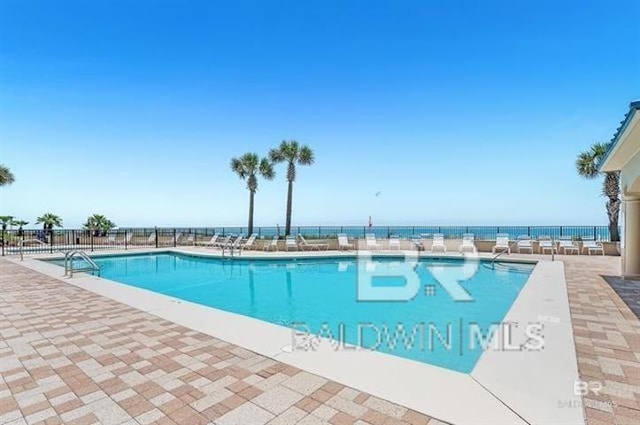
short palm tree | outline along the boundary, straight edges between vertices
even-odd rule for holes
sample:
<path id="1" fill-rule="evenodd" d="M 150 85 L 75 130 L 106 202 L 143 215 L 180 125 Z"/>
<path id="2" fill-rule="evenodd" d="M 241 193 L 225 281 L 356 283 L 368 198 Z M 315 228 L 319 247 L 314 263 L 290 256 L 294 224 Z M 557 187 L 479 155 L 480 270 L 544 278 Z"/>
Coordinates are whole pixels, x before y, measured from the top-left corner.
<path id="1" fill-rule="evenodd" d="M 2 227 L 2 230 L 6 230 L 8 226 L 15 225 L 14 218 L 13 216 L 6 215 L 8 216 L 0 216 L 0 223 Z"/>
<path id="2" fill-rule="evenodd" d="M 104 235 L 116 226 L 115 223 L 110 220 L 105 216 L 101 214 L 93 214 L 92 216 L 88 217 L 86 223 L 83 225 L 85 229 L 91 230 L 96 237 L 99 233 L 100 234 Z"/>
<path id="3" fill-rule="evenodd" d="M 18 230 L 18 235 L 21 236 L 23 235 L 24 231 L 23 232 L 23 227 L 30 223 L 29 222 L 24 220 L 17 220 L 13 221 L 13 224 L 19 227 Z"/>
<path id="4" fill-rule="evenodd" d="M 232 170 L 242 179 L 247 181 L 247 188 L 250 192 L 248 225 L 248 235 L 252 235 L 253 231 L 254 197 L 258 187 L 258 176 L 261 176 L 267 180 L 272 180 L 275 176 L 275 172 L 272 163 L 266 158 L 260 159 L 258 155 L 254 153 L 246 153 L 240 157 L 231 159 L 230 165 Z"/>
<path id="5" fill-rule="evenodd" d="M 10 170 L 9 168 L 4 165 L 0 164 L 0 186 L 8 185 L 12 184 L 15 180 L 14 176 Z"/>
<path id="6" fill-rule="evenodd" d="M 589 150 L 581 152 L 578 156 L 576 162 L 576 166 L 578 174 L 583 177 L 589 179 L 595 179 L 604 173 L 604 180 L 602 194 L 608 198 L 606 206 L 609 222 L 609 228 L 611 240 L 616 242 L 620 240 L 618 225 L 618 221 L 621 202 L 619 195 L 620 193 L 620 175 L 618 171 L 612 172 L 601 173 L 598 168 L 600 162 L 604 157 L 609 147 L 609 144 L 603 143 L 595 143 Z"/>
<path id="7" fill-rule="evenodd" d="M 301 145 L 295 140 L 284 141 L 278 147 L 270 150 L 269 155 L 270 159 L 275 163 L 288 163 L 287 175 L 288 185 L 287 199 L 286 220 L 285 235 L 291 235 L 292 200 L 293 190 L 293 183 L 296 177 L 296 165 L 309 165 L 313 164 L 315 160 L 313 151 L 306 145 Z"/>
<path id="8" fill-rule="evenodd" d="M 62 219 L 58 216 L 54 214 L 50 213 L 46 213 L 36 219 L 36 224 L 43 224 L 43 230 L 50 235 L 53 235 L 53 227 L 62 227 Z"/>

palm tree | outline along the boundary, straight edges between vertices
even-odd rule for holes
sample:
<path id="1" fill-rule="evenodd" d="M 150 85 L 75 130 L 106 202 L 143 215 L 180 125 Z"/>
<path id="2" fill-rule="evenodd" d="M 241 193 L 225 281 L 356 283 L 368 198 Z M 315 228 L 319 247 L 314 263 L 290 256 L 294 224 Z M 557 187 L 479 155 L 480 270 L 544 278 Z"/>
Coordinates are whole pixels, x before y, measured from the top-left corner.
<path id="1" fill-rule="evenodd" d="M 248 235 L 252 235 L 253 231 L 254 197 L 258 187 L 258 182 L 257 177 L 259 175 L 268 180 L 272 180 L 275 176 L 275 172 L 272 164 L 268 159 L 264 158 L 260 159 L 258 155 L 254 153 L 246 153 L 238 158 L 232 158 L 230 164 L 232 170 L 242 179 L 247 181 L 247 188 L 250 192 L 248 226 Z"/>
<path id="2" fill-rule="evenodd" d="M 295 140 L 284 141 L 278 147 L 270 150 L 269 155 L 270 159 L 275 163 L 288 163 L 287 173 L 288 187 L 287 199 L 286 220 L 285 235 L 290 235 L 291 231 L 292 202 L 293 188 L 293 183 L 296 177 L 296 165 L 309 165 L 313 164 L 315 159 L 313 151 L 306 145 L 301 145 Z"/>
<path id="3" fill-rule="evenodd" d="M 116 227 L 115 223 L 110 220 L 105 216 L 101 214 L 94 214 L 87 218 L 87 222 L 83 226 L 84 228 L 92 231 L 95 237 L 96 236 L 101 233 L 103 236 L 112 229 Z"/>
<path id="4" fill-rule="evenodd" d="M 609 147 L 609 144 L 603 143 L 595 143 L 589 150 L 581 152 L 578 156 L 576 162 L 576 166 L 578 174 L 587 179 L 595 179 L 604 173 L 604 179 L 602 192 L 603 196 L 608 198 L 606 206 L 609 222 L 610 240 L 616 242 L 620 240 L 618 225 L 618 221 L 621 202 L 619 197 L 620 189 L 620 176 L 619 171 L 601 173 L 598 168 L 600 162 L 604 157 Z"/>
<path id="5" fill-rule="evenodd" d="M 1 231 L 0 242 L 3 246 L 5 243 L 5 232 L 7 228 L 8 225 L 12 225 L 14 223 L 13 221 L 14 217 L 12 216 L 0 216 Z"/>
<path id="6" fill-rule="evenodd" d="M 51 238 L 53 241 L 53 227 L 62 227 L 62 219 L 58 216 L 54 214 L 50 213 L 46 213 L 36 219 L 36 224 L 43 224 L 43 229 Z"/>
<path id="7" fill-rule="evenodd" d="M 13 225 L 19 226 L 18 232 L 18 236 L 22 236 L 24 233 L 23 227 L 30 223 L 28 221 L 20 220 L 15 220 L 14 222 L 13 220 Z"/>
<path id="8" fill-rule="evenodd" d="M 0 164 L 0 186 L 8 185 L 12 184 L 15 180 L 14 176 L 10 170 L 9 168 L 4 165 Z"/>
<path id="9" fill-rule="evenodd" d="M 8 216 L 0 216 L 0 222 L 3 231 L 7 229 L 7 226 L 15 225 L 14 218 L 13 216 L 6 215 Z"/>

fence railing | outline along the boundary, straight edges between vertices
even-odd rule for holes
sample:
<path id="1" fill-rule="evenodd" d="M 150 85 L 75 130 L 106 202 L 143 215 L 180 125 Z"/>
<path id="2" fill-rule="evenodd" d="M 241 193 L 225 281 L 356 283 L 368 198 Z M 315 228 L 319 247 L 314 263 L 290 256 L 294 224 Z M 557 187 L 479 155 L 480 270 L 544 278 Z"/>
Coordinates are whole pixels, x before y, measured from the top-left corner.
<path id="1" fill-rule="evenodd" d="M 175 228 L 121 228 L 104 233 L 82 229 L 26 230 L 10 229 L 2 231 L 0 238 L 1 256 L 19 254 L 21 242 L 24 253 L 49 253 L 74 249 L 80 249 L 88 251 L 145 247 L 160 248 L 190 245 L 208 240 L 214 235 L 247 235 L 247 227 L 212 227 L 200 228 L 177 227 Z M 299 234 L 311 239 L 333 238 L 342 233 L 346 234 L 351 238 L 362 238 L 368 233 L 373 233 L 378 238 L 386 238 L 393 236 L 408 239 L 418 237 L 430 237 L 436 233 L 442 233 L 447 238 L 461 238 L 464 233 L 473 233 L 478 240 L 495 240 L 497 234 L 504 233 L 509 234 L 512 239 L 525 235 L 532 238 L 549 237 L 556 239 L 567 238 L 578 240 L 592 239 L 602 241 L 610 241 L 609 226 L 371 226 L 293 226 L 291 234 Z M 277 235 L 284 236 L 284 229 L 279 227 L 254 227 L 254 232 L 261 238 L 272 238 Z M 34 238 L 44 243 L 36 243 Z"/>

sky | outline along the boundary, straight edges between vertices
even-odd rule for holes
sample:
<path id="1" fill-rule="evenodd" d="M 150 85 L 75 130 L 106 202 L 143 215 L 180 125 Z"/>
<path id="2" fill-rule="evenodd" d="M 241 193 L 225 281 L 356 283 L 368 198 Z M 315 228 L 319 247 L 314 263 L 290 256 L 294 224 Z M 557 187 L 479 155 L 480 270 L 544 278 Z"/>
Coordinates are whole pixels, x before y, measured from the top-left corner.
<path id="1" fill-rule="evenodd" d="M 229 168 L 230 159 L 249 151 L 264 155 L 286 138 L 311 146 L 316 164 L 298 169 L 293 198 L 293 225 L 365 225 L 371 215 L 374 225 L 606 225 L 607 221 L 600 181 L 586 181 L 575 174 L 575 155 L 597 141 L 610 141 L 633 99 L 640 99 L 640 45 L 637 41 L 640 1 L 494 1 L 326 1 L 50 1 L 0 0 L 0 162 L 11 168 L 17 181 L 0 189 L 0 213 L 31 221 L 46 211 L 62 216 L 65 228 L 79 227 L 91 213 L 102 213 L 120 226 L 246 226 L 249 194 L 244 183 Z M 275 181 L 260 181 L 256 198 L 255 225 L 271 226 L 285 224 L 286 167 L 277 164 Z"/>

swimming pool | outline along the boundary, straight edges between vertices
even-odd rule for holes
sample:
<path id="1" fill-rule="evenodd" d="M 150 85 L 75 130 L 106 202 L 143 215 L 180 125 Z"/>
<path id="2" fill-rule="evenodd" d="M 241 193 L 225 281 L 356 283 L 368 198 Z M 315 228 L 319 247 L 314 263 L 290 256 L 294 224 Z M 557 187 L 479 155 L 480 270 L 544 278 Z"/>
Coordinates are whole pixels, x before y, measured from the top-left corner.
<path id="1" fill-rule="evenodd" d="M 362 282 L 366 281 L 373 290 L 392 290 L 406 286 L 405 278 L 398 276 L 406 265 L 401 258 L 321 258 L 233 260 L 168 253 L 94 257 L 104 278 L 196 303 L 247 316 L 291 328 L 295 349 L 313 349 L 314 335 L 321 335 L 347 344 L 374 350 L 461 372 L 470 372 L 483 352 L 482 346 L 473 337 L 478 330 L 485 331 L 503 319 L 533 270 L 533 264 L 516 263 L 512 264 L 425 258 L 409 265 L 420 283 L 416 291 L 403 299 L 392 301 L 386 298 L 375 300 L 362 296 Z M 336 349 L 348 349 L 336 343 Z M 371 280 L 363 280 L 363 276 L 372 276 Z"/>

